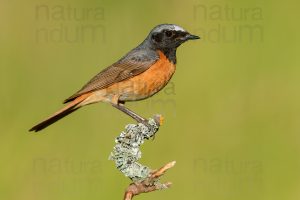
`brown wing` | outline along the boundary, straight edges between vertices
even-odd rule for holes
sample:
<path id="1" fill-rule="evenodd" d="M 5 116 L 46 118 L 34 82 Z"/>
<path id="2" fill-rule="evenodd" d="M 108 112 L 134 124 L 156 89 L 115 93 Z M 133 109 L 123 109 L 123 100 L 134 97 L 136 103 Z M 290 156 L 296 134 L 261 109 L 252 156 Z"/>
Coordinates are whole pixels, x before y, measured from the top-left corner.
<path id="1" fill-rule="evenodd" d="M 118 82 L 128 79 L 141 73 L 145 71 L 157 61 L 159 57 L 155 52 L 147 52 L 146 50 L 136 49 L 133 50 L 120 60 L 102 71 L 93 78 L 77 92 L 65 100 L 64 103 L 70 102 L 77 97 L 89 92 L 106 88 L 111 85 Z"/>

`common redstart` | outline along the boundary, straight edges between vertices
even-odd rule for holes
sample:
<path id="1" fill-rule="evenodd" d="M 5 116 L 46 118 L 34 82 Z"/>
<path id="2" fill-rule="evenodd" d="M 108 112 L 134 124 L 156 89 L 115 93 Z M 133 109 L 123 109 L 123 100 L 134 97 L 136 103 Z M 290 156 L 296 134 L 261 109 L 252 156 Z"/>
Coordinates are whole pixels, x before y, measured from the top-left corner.
<path id="1" fill-rule="evenodd" d="M 64 103 L 69 103 L 65 107 L 58 111 L 29 130 L 37 132 L 43 129 L 80 108 L 87 105 L 99 102 L 106 102 L 125 113 L 140 123 L 147 123 L 147 120 L 130 110 L 124 106 L 125 102 L 142 100 L 151 97 L 165 87 L 174 73 L 176 68 L 176 50 L 181 44 L 189 40 L 199 39 L 199 37 L 191 34 L 179 26 L 172 24 L 162 24 L 153 28 L 149 34 L 143 42 L 115 63 L 103 70 L 94 77 L 77 92 L 65 100 Z"/>

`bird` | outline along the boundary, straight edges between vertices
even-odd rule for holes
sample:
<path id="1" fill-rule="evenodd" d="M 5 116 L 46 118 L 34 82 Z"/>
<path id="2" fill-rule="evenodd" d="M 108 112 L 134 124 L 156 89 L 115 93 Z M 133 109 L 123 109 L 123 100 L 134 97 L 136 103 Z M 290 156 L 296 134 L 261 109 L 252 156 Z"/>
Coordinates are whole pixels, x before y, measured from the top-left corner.
<path id="1" fill-rule="evenodd" d="M 79 90 L 75 94 L 64 100 L 66 106 L 41 122 L 31 128 L 29 131 L 38 132 L 82 107 L 88 105 L 100 102 L 108 103 L 131 117 L 139 123 L 147 124 L 147 120 L 125 106 L 125 102 L 137 101 L 146 99 L 157 93 L 165 87 L 172 77 L 176 69 L 176 51 L 178 47 L 186 41 L 200 39 L 200 37 L 190 33 L 180 26 L 173 24 L 161 24 L 154 27 L 147 36 L 144 41 L 130 51 L 120 59 L 100 72 L 89 81 Z"/>

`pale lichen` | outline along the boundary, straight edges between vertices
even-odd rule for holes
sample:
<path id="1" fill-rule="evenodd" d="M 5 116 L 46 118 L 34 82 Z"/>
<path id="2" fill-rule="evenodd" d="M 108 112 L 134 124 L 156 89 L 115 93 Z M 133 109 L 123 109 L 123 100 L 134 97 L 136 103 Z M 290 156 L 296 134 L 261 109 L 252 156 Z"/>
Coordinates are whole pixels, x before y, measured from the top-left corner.
<path id="1" fill-rule="evenodd" d="M 115 161 L 116 166 L 125 176 L 130 178 L 134 182 L 139 182 L 143 181 L 148 178 L 151 171 L 149 167 L 143 165 L 137 162 L 141 157 L 142 154 L 139 148 L 144 142 L 145 139 L 149 139 L 155 136 L 155 134 L 158 130 L 161 122 L 161 116 L 155 116 L 154 119 L 150 118 L 147 125 L 141 123 L 137 124 L 130 124 L 126 126 L 124 131 L 115 139 L 116 144 L 114 148 L 109 157 L 109 159 Z"/>

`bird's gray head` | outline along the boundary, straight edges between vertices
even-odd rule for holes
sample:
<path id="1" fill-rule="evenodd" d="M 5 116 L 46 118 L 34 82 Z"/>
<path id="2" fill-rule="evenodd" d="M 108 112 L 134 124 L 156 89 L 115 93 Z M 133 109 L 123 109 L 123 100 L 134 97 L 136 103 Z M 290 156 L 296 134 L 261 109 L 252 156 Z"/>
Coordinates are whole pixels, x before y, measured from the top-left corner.
<path id="1" fill-rule="evenodd" d="M 159 50 L 170 49 L 175 49 L 181 45 L 183 43 L 189 40 L 193 40 L 201 38 L 199 37 L 191 34 L 178 25 L 172 24 L 162 24 L 153 28 L 149 34 L 147 38 L 148 41 L 152 47 Z"/>

